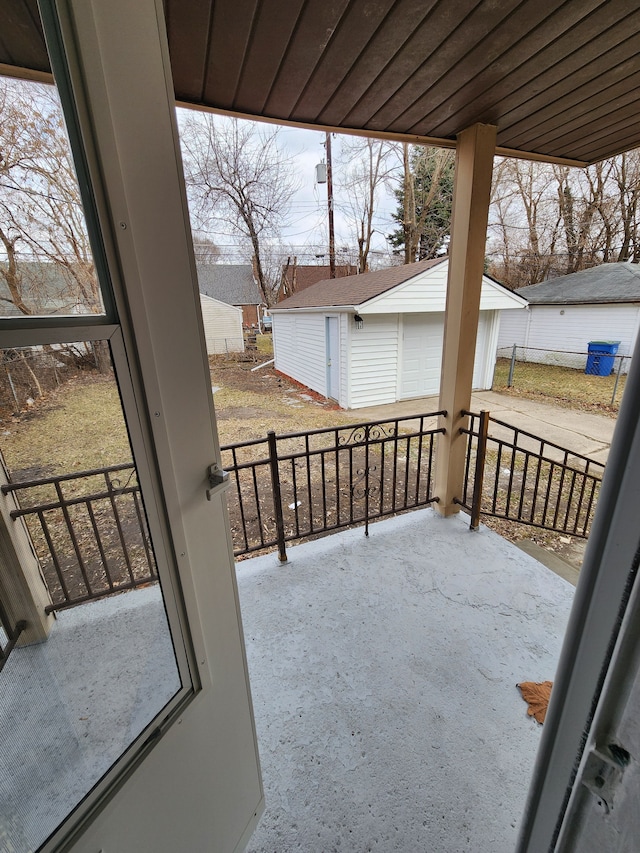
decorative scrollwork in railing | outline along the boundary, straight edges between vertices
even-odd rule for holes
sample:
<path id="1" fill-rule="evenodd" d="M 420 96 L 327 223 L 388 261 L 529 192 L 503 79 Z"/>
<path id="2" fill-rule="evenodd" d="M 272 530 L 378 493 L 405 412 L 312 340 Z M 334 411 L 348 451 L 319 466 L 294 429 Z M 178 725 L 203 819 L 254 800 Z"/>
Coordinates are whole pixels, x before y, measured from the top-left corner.
<path id="1" fill-rule="evenodd" d="M 365 468 L 361 468 L 356 471 L 358 479 L 354 481 L 351 487 L 351 495 L 357 499 L 361 499 L 368 495 L 371 496 L 379 491 L 379 485 L 370 483 L 370 475 L 377 470 L 377 465 L 372 465 Z"/>
<path id="2" fill-rule="evenodd" d="M 377 423 L 373 424 L 366 424 L 360 425 L 353 429 L 347 434 L 340 434 L 338 437 L 338 446 L 346 446 L 352 444 L 361 444 L 370 441 L 382 440 L 386 438 L 394 438 L 397 434 L 397 424 L 390 424 Z"/>

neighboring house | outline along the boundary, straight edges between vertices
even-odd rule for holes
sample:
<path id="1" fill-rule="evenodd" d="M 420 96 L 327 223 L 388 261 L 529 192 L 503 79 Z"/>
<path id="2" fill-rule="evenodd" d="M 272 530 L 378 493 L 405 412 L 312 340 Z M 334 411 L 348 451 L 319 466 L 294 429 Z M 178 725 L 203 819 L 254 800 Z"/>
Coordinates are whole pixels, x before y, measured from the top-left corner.
<path id="1" fill-rule="evenodd" d="M 272 308 L 275 368 L 327 397 L 334 399 L 344 408 L 356 408 L 435 394 L 439 391 L 448 264 L 448 258 L 438 258 L 337 280 L 322 281 Z M 476 389 L 491 388 L 498 337 L 499 315 L 504 308 L 522 311 L 527 302 L 485 275 L 483 281 L 473 383 Z"/>
<path id="2" fill-rule="evenodd" d="M 200 294 L 242 309 L 242 322 L 245 327 L 259 326 L 262 311 L 263 301 L 250 264 L 237 265 L 212 263 L 214 264 L 196 263 Z"/>
<path id="3" fill-rule="evenodd" d="M 527 360 L 549 363 L 564 363 L 559 352 L 548 354 L 544 351 L 586 352 L 591 340 L 621 341 L 618 352 L 624 355 L 632 354 L 640 325 L 640 265 L 626 262 L 602 265 L 519 289 L 516 293 L 528 301 L 527 311 L 509 310 L 502 313 L 498 346 L 504 348 L 514 345 L 532 349 L 527 354 Z M 575 356 L 567 356 L 566 365 L 575 367 Z"/>
<path id="4" fill-rule="evenodd" d="M 281 283 L 278 300 L 280 302 L 292 295 L 298 293 L 319 282 L 331 278 L 329 265 L 299 265 L 295 263 L 290 265 L 283 266 Z M 335 278 L 340 278 L 357 274 L 357 267 L 352 264 L 337 264 L 335 268 Z"/>
<path id="5" fill-rule="evenodd" d="M 18 265 L 20 296 L 29 314 L 35 315 L 42 314 L 71 315 L 90 313 L 97 313 L 101 310 L 97 297 L 92 297 L 97 290 L 92 266 L 88 264 L 84 269 L 77 265 L 68 265 L 47 261 L 20 261 Z M 24 314 L 16 305 L 7 282 L 8 269 L 6 263 L 0 263 L 0 316 L 20 316 Z"/>
<path id="6" fill-rule="evenodd" d="M 239 308 L 200 293 L 200 297 L 207 350 L 209 355 L 231 352 L 244 352 L 243 324 L 243 311 Z"/>

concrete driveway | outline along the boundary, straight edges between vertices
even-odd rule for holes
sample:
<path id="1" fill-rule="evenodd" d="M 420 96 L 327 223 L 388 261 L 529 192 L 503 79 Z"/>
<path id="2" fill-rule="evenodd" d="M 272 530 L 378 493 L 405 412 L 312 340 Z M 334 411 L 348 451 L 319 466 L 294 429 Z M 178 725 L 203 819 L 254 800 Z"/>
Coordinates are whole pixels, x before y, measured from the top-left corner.
<path id="1" fill-rule="evenodd" d="M 515 396 L 489 391 L 483 391 L 472 394 L 472 410 L 478 412 L 484 409 L 500 420 L 599 462 L 606 463 L 616 421 L 609 416 L 566 408 Z M 409 416 L 413 414 L 438 410 L 438 396 L 431 396 L 390 404 L 359 409 L 354 414 L 354 420 L 382 420 L 388 418 Z"/>

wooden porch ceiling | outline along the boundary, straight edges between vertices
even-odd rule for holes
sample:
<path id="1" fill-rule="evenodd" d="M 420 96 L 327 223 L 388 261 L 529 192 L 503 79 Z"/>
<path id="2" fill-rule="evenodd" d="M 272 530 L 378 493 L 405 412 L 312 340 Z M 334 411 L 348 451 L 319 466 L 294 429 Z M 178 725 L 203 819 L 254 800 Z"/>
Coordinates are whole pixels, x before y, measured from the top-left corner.
<path id="1" fill-rule="evenodd" d="M 285 123 L 423 140 L 451 146 L 458 132 L 477 122 L 497 125 L 499 151 L 504 149 L 541 159 L 560 158 L 587 164 L 640 145 L 640 8 L 634 0 L 356 0 L 164 0 L 177 102 Z M 50 71 L 35 0 L 15 0 L 0 5 L 0 72 Z"/>

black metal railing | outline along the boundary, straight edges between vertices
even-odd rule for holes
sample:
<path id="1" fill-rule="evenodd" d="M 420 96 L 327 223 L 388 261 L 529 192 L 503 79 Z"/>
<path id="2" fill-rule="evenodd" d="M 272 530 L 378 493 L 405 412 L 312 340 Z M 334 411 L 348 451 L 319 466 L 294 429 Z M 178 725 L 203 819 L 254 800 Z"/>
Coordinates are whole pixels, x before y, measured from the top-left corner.
<path id="1" fill-rule="evenodd" d="M 222 446 L 222 463 L 232 482 L 227 494 L 235 556 L 277 547 L 280 559 L 286 561 L 286 544 L 363 523 L 366 535 L 371 521 L 436 502 L 433 486 L 436 435 L 445 431 L 437 426 L 438 412 L 391 420 L 279 435 L 271 431 L 266 438 Z M 157 573 L 134 466 L 130 463 L 61 476 L 4 485 L 1 492 L 19 496 L 20 508 L 11 510 L 12 518 L 24 517 L 52 599 L 49 612 L 157 581 Z M 605 466 L 483 413 L 465 413 L 469 418 L 467 453 L 462 497 L 457 502 L 470 511 L 474 528 L 483 514 L 587 538 Z M 9 632 L 2 623 L 9 643 L 17 628 Z"/>
<path id="2" fill-rule="evenodd" d="M 0 600 L 0 672 L 1 672 L 18 640 L 21 634 L 25 630 L 27 624 L 25 620 L 21 620 L 13 626 Z"/>
<path id="3" fill-rule="evenodd" d="M 469 428 L 461 431 L 469 435 L 462 499 L 458 502 L 471 513 L 471 528 L 477 528 L 481 515 L 492 516 L 582 538 L 588 538 L 604 469 L 604 465 L 490 416 L 488 412 L 464 412 L 469 418 Z"/>
<path id="4" fill-rule="evenodd" d="M 281 560 L 286 560 L 286 543 L 363 523 L 367 534 L 369 521 L 432 503 L 432 479 L 435 435 L 442 431 L 434 425 L 440 412 L 375 423 L 362 423 L 336 428 L 280 435 L 270 432 L 267 438 L 222 447 L 223 465 L 231 476 L 232 488 L 227 492 L 235 556 L 242 555 L 277 546 Z M 66 475 L 3 485 L 2 493 L 14 493 L 21 507 L 10 512 L 13 519 L 24 517 L 52 599 L 47 611 L 58 610 L 156 581 L 157 573 L 134 466 L 130 463 Z"/>
<path id="5" fill-rule="evenodd" d="M 60 609 L 146 584 L 158 578 L 134 465 L 130 463 L 65 475 L 3 485 L 1 490 L 5 494 L 12 492 L 19 498 L 20 508 L 12 510 L 10 514 L 13 519 L 24 517 L 52 599 L 47 612 Z"/>
<path id="6" fill-rule="evenodd" d="M 271 431 L 266 439 L 237 443 L 222 448 L 222 464 L 233 480 L 228 499 L 236 557 L 277 545 L 281 561 L 286 560 L 286 543 L 364 523 L 367 536 L 369 522 L 410 509 L 425 506 L 437 500 L 433 495 L 434 436 L 443 431 L 435 425 L 440 412 L 371 423 L 360 423 L 334 428 L 278 435 Z"/>

